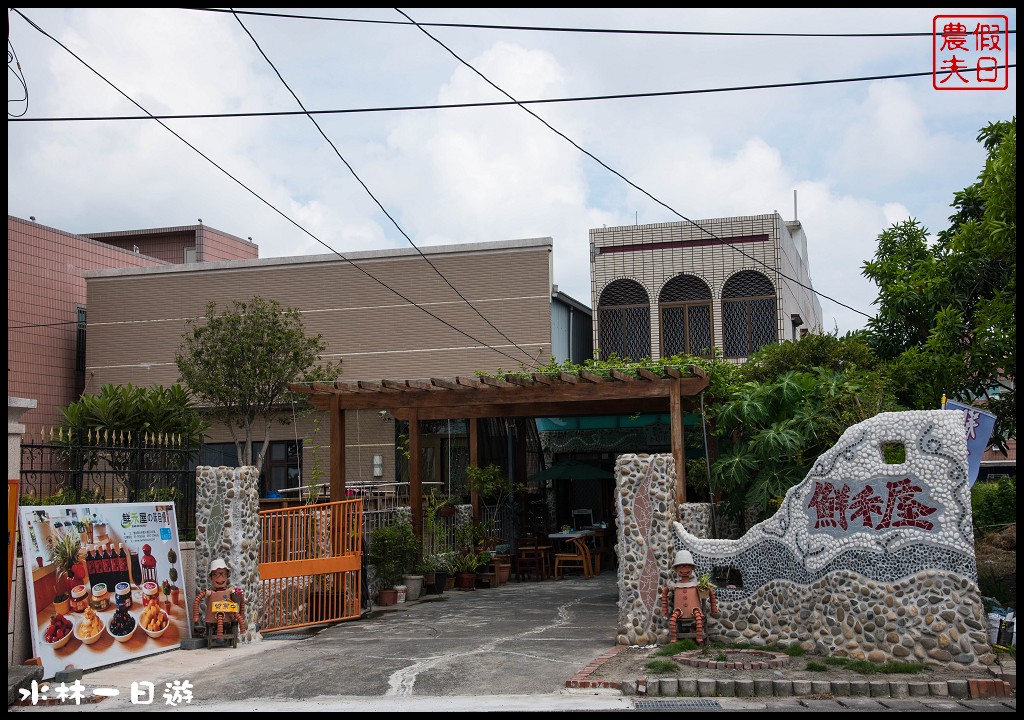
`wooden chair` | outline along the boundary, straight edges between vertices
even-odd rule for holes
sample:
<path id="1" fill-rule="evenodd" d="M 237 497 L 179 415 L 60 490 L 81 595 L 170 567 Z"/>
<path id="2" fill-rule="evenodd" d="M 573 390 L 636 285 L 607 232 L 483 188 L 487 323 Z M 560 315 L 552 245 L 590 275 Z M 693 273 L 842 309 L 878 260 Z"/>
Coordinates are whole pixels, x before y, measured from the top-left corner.
<path id="1" fill-rule="evenodd" d="M 615 557 L 614 548 L 608 540 L 608 529 L 598 529 L 594 531 L 592 553 L 592 563 L 595 574 L 599 574 L 605 569 L 613 568 L 615 561 Z"/>
<path id="2" fill-rule="evenodd" d="M 515 568 L 517 581 L 523 581 L 529 576 L 533 576 L 539 580 L 545 580 L 547 573 L 547 565 L 544 553 L 534 536 L 518 537 L 516 541 Z"/>
<path id="3" fill-rule="evenodd" d="M 555 579 L 560 579 L 563 572 L 568 569 L 580 569 L 586 578 L 591 578 L 593 574 L 590 551 L 584 538 L 572 538 L 570 543 L 576 549 L 572 552 L 560 552 L 555 554 L 554 573 Z"/>

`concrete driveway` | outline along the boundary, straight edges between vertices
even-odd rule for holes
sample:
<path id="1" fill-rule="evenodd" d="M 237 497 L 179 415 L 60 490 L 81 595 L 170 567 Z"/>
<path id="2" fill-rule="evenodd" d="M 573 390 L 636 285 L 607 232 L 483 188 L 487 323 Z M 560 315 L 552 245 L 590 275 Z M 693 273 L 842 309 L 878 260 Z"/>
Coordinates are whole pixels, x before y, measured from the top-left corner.
<path id="1" fill-rule="evenodd" d="M 420 601 L 375 610 L 363 619 L 304 631 L 267 634 L 262 642 L 231 648 L 173 651 L 85 673 L 81 681 L 89 694 L 96 688 L 116 689 L 118 696 L 80 705 L 80 710 L 167 710 L 162 694 L 167 684 L 190 682 L 192 698 L 188 708 L 194 710 L 226 702 L 238 709 L 298 701 L 307 703 L 328 696 L 375 698 L 525 696 L 563 693 L 567 680 L 614 645 L 618 594 L 614 571 L 589 580 L 580 578 L 506 584 L 500 588 L 452 591 Z M 155 699 L 151 705 L 131 704 L 132 683 L 153 683 Z"/>

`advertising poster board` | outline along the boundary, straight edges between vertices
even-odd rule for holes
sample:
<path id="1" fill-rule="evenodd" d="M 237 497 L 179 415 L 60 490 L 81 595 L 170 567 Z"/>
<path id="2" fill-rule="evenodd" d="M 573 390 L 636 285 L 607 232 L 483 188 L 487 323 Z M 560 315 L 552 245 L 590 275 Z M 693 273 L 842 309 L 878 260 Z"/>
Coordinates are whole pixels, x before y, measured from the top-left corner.
<path id="1" fill-rule="evenodd" d="M 191 625 L 186 599 L 174 504 L 170 502 L 145 503 L 27 506 L 19 507 L 19 526 L 26 577 L 27 597 L 34 653 L 42 660 L 45 680 L 66 668 L 91 669 L 177 648 L 182 639 L 190 637 Z"/>

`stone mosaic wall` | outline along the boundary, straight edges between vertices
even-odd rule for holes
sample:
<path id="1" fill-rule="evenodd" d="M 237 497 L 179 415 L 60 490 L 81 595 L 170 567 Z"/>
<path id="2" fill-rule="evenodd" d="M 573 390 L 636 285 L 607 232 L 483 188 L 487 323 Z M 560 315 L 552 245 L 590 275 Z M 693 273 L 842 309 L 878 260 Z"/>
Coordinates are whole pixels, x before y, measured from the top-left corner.
<path id="1" fill-rule="evenodd" d="M 703 514 L 683 508 L 681 524 L 671 514 L 675 475 L 671 456 L 622 455 L 616 467 L 620 537 L 620 618 L 617 641 L 621 644 L 650 644 L 667 642 L 667 626 L 660 609 L 659 588 L 670 579 L 673 552 L 685 548 L 694 555 L 698 573 L 729 565 L 739 572 L 742 582 L 717 590 L 720 617 L 705 623 L 710 639 L 764 645 L 799 643 L 817 652 L 879 662 L 904 659 L 926 663 L 970 667 L 995 662 L 985 634 L 984 614 L 977 583 L 962 414 L 945 410 L 881 414 L 846 431 L 836 446 L 819 458 L 803 482 L 789 490 L 778 511 L 737 540 L 701 539 L 707 528 Z M 888 444 L 903 446 L 906 462 L 885 464 L 882 447 Z"/>
<path id="2" fill-rule="evenodd" d="M 208 568 L 212 559 L 219 557 L 224 559 L 230 570 L 229 585 L 241 587 L 246 601 L 246 633 L 238 639 L 244 643 L 262 639 L 257 624 L 261 613 L 262 591 L 258 569 L 258 556 L 261 537 L 259 518 L 259 471 L 254 467 L 225 467 L 199 466 L 196 470 L 197 496 L 197 514 L 195 552 L 196 592 L 209 588 Z"/>

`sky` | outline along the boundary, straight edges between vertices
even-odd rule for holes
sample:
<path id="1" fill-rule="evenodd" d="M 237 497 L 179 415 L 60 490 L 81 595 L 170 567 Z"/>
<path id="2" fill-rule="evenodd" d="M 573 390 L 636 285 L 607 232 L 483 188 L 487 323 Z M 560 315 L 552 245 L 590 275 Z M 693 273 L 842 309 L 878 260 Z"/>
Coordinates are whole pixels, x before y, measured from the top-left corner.
<path id="1" fill-rule="evenodd" d="M 590 307 L 589 229 L 771 213 L 800 220 L 807 236 L 811 280 L 821 299 L 825 332 L 858 330 L 875 312 L 876 287 L 861 274 L 885 228 L 913 217 L 934 234 L 947 226 L 954 193 L 975 182 L 986 159 L 977 132 L 1016 113 L 1016 67 L 1001 71 L 1006 90 L 944 91 L 933 89 L 933 18 L 937 15 L 1007 15 L 1009 64 L 1016 62 L 1016 9 L 697 9 L 261 8 L 251 12 L 315 16 L 303 19 L 181 9 L 25 8 L 9 15 L 8 132 L 8 214 L 76 234 L 202 223 L 257 243 L 261 258 L 549 237 L 554 242 L 553 279 L 559 289 Z M 302 109 L 359 111 L 312 116 L 297 115 L 165 120 L 170 131 L 153 120 L 12 122 L 35 118 L 289 112 Z M 517 100 L 600 98 L 559 102 L 419 109 L 412 106 L 507 102 Z M 636 33 L 542 31 L 524 27 L 647 31 Z M 410 22 L 521 28 L 416 26 Z M 924 75 L 891 79 L 838 81 L 914 73 Z"/>

